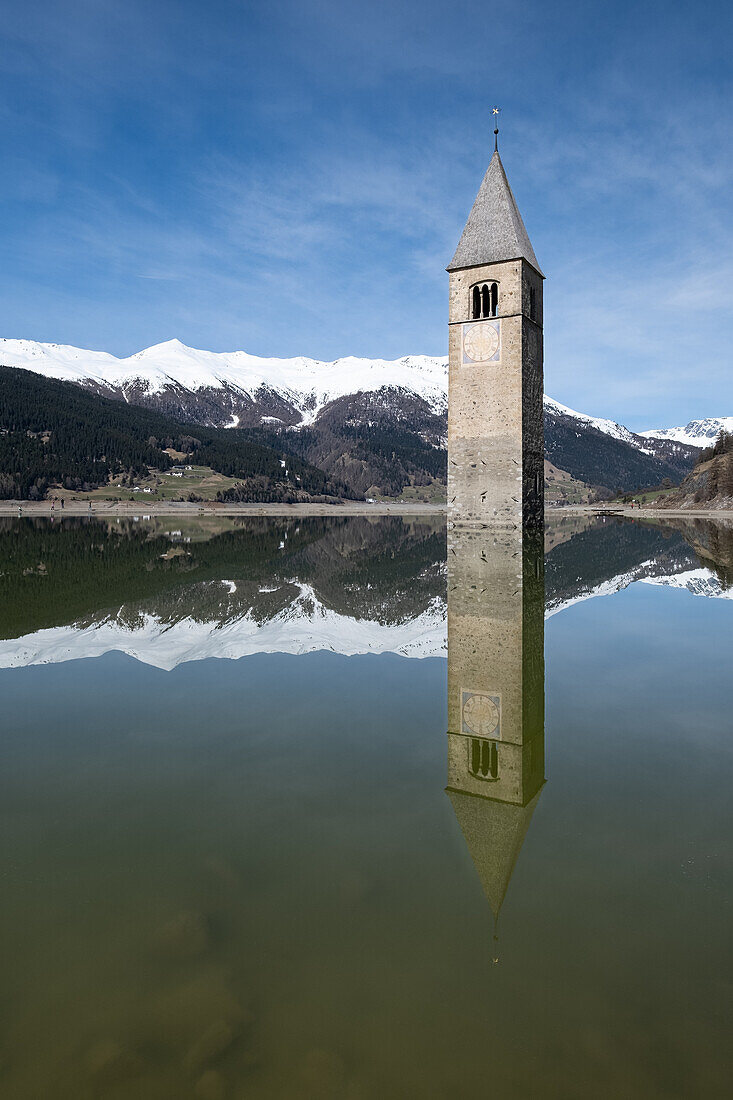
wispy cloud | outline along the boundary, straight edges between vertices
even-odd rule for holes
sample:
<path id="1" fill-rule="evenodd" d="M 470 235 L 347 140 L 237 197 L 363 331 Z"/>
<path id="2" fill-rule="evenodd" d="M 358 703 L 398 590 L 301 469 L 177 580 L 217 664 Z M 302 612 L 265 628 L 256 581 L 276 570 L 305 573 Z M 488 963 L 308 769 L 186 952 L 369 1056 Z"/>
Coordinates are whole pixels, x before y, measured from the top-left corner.
<path id="1" fill-rule="evenodd" d="M 546 388 L 567 404 L 627 420 L 635 425 L 733 409 L 729 346 L 732 226 L 725 216 L 733 173 L 727 32 L 732 14 L 724 4 L 697 20 L 680 3 L 618 4 L 591 10 L 579 0 L 550 8 L 533 0 L 512 3 L 497 19 L 460 19 L 449 0 L 364 4 L 351 0 L 280 0 L 266 4 L 216 0 L 205 9 L 193 1 L 33 0 L 7 14 L 0 117 L 7 136 L 0 194 L 10 215 L 0 236 L 0 328 L 9 333 L 103 347 L 122 354 L 175 334 L 191 345 L 332 358 L 347 353 L 393 356 L 412 351 L 441 352 L 446 348 L 446 265 L 490 154 L 489 104 L 503 104 L 501 143 L 505 164 L 547 279 Z"/>

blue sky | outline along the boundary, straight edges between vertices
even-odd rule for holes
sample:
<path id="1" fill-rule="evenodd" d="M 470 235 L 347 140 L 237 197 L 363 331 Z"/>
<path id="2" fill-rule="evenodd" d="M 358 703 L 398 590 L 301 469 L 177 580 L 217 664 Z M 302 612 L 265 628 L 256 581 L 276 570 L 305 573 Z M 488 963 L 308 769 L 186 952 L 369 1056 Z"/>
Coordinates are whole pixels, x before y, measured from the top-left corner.
<path id="1" fill-rule="evenodd" d="M 272 0 L 246 3 L 233 0 L 27 0 L 4 10 L 0 113 L 4 154 L 0 179 L 0 334 L 109 350 L 121 356 L 175 336 L 192 346 L 282 356 L 445 354 L 448 263 L 491 153 L 490 105 L 502 105 L 500 148 L 509 178 L 545 275 L 546 391 L 573 407 L 642 428 L 682 423 L 695 416 L 733 414 L 730 342 L 733 276 L 730 4 L 666 2 L 457 4 L 445 1 Z"/>

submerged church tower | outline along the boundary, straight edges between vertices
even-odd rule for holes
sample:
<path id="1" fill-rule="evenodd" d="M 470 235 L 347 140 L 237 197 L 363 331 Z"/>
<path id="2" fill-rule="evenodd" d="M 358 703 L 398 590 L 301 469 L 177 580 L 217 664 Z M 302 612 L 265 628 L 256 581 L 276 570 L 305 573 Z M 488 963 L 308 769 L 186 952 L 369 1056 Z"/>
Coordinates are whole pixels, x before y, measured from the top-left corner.
<path id="1" fill-rule="evenodd" d="M 449 267 L 449 310 L 448 497 L 450 521 L 455 524 L 483 523 L 533 527 L 542 525 L 544 501 L 543 380 L 543 277 L 503 167 L 495 142 L 495 150 Z"/>

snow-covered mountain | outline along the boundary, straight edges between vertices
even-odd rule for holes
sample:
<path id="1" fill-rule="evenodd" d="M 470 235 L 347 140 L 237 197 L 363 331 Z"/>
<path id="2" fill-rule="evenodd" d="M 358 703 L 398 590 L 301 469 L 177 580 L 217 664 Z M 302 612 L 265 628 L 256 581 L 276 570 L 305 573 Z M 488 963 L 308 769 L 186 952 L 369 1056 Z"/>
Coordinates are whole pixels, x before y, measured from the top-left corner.
<path id="1" fill-rule="evenodd" d="M 626 572 L 620 573 L 595 585 L 584 585 L 579 580 L 577 590 L 572 596 L 553 599 L 551 595 L 546 600 L 544 616 L 546 620 L 575 605 L 600 596 L 606 596 L 615 594 L 643 577 L 644 571 L 653 568 L 653 559 Z"/>
<path id="2" fill-rule="evenodd" d="M 290 450 L 361 494 L 372 488 L 392 496 L 408 485 L 444 479 L 444 468 L 434 452 L 444 451 L 446 438 L 448 358 L 415 354 L 394 360 L 347 357 L 328 363 L 302 357 L 286 359 L 256 357 L 243 351 L 218 353 L 190 348 L 174 339 L 124 358 L 64 345 L 0 339 L 0 365 L 27 369 L 50 378 L 75 383 L 102 396 L 157 410 L 184 422 L 209 427 L 263 428 L 270 436 L 287 431 Z M 588 486 L 630 489 L 658 484 L 666 477 L 677 483 L 691 471 L 699 452 L 676 435 L 681 428 L 639 434 L 610 419 L 581 413 L 545 396 L 546 457 L 559 470 Z M 373 452 L 360 429 L 367 424 L 392 441 L 393 460 L 386 463 L 378 444 Z M 296 440 L 292 430 L 305 427 L 314 429 Z"/>
<path id="3" fill-rule="evenodd" d="M 554 600 L 548 598 L 545 611 L 546 620 L 576 604 L 601 596 L 613 595 L 637 582 L 660 586 L 687 590 L 691 595 L 719 599 L 733 599 L 733 588 L 725 589 L 718 578 L 712 570 L 705 568 L 692 569 L 676 574 L 655 575 L 654 570 L 658 567 L 652 559 L 627 572 L 619 574 L 597 585 L 583 589 L 579 586 L 578 594 L 569 598 Z"/>
<path id="4" fill-rule="evenodd" d="M 205 658 L 235 659 L 257 653 L 301 654 L 321 650 L 345 655 L 394 653 L 411 659 L 445 655 L 447 640 L 447 570 L 445 532 L 441 521 L 355 518 L 345 521 L 285 519 L 238 521 L 221 518 L 213 531 L 207 521 L 187 523 L 187 533 L 132 521 L 63 523 L 56 529 L 31 524 L 0 534 L 0 542 L 13 541 L 0 576 L 0 667 L 63 662 L 117 651 L 164 670 Z M 713 571 L 701 565 L 695 546 L 721 564 L 730 559 L 730 529 L 696 524 L 680 530 L 627 523 L 608 529 L 604 521 L 579 527 L 571 524 L 563 541 L 550 540 L 545 560 L 546 617 L 596 596 L 610 595 L 639 580 L 683 588 L 702 597 L 731 597 Z"/>
<path id="5" fill-rule="evenodd" d="M 676 484 L 691 471 L 699 453 L 697 449 L 674 440 L 646 438 L 612 420 L 580 413 L 546 396 L 544 402 L 545 456 L 554 466 L 587 485 L 610 488 L 632 489 L 660 484 L 666 477 Z"/>
<path id="6" fill-rule="evenodd" d="M 411 393 L 423 399 L 433 413 L 444 413 L 447 408 L 447 358 L 410 355 L 394 361 L 347 357 L 328 363 L 302 357 L 289 359 L 261 358 L 242 351 L 218 353 L 190 348 L 174 339 L 120 359 L 108 353 L 84 350 L 70 346 L 4 339 L 0 341 L 0 364 L 24 368 L 56 379 L 75 382 L 110 397 L 118 397 L 135 404 L 152 405 L 194 421 L 221 426 L 258 423 L 263 420 L 301 426 L 311 424 L 325 406 L 342 397 L 361 392 L 375 392 L 385 388 Z"/>
<path id="7" fill-rule="evenodd" d="M 733 416 L 725 417 L 709 418 L 693 420 L 683 427 L 647 430 L 638 434 L 648 439 L 670 440 L 701 448 L 707 447 L 713 444 L 722 430 L 733 434 Z"/>
<path id="8" fill-rule="evenodd" d="M 28 340 L 0 339 L 0 364 L 23 368 L 57 379 L 75 382 L 133 403 L 165 405 L 180 403 L 182 413 L 195 408 L 198 399 L 199 413 L 211 422 L 233 426 L 242 421 L 242 413 L 255 414 L 257 419 L 304 425 L 313 423 L 326 405 L 346 396 L 389 389 L 421 397 L 433 413 L 443 414 L 447 411 L 448 357 L 417 355 L 391 360 L 345 357 L 329 363 L 302 357 L 287 359 L 257 357 L 242 351 L 219 353 L 191 348 L 174 339 L 148 348 L 122 359 L 108 353 Z M 616 421 L 579 412 L 545 396 L 545 414 L 569 418 L 587 428 L 592 428 L 652 456 L 658 453 L 649 438 L 674 440 L 701 447 L 725 425 L 733 431 L 733 418 L 692 422 L 686 427 L 634 433 Z"/>

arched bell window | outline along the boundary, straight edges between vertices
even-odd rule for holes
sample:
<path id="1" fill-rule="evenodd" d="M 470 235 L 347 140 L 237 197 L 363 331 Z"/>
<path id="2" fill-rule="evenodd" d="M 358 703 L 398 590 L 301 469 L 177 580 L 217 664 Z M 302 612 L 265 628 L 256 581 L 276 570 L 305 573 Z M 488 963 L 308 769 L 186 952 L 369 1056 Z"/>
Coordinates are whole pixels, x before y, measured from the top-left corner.
<path id="1" fill-rule="evenodd" d="M 475 284 L 471 290 L 471 319 L 483 319 L 497 316 L 498 308 L 498 285 L 495 281 L 491 283 Z"/>
<path id="2" fill-rule="evenodd" d="M 478 738 L 471 738 L 470 745 L 470 754 L 469 769 L 471 774 L 477 779 L 494 780 L 498 778 L 498 752 L 496 742 Z"/>

